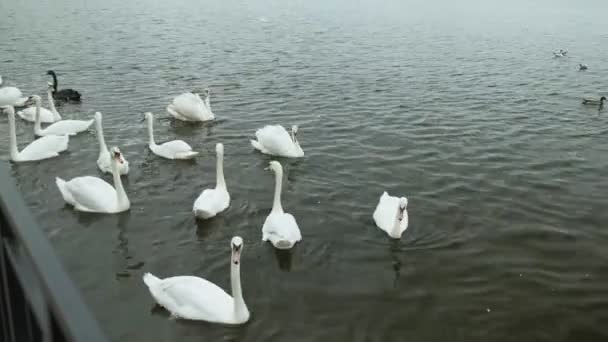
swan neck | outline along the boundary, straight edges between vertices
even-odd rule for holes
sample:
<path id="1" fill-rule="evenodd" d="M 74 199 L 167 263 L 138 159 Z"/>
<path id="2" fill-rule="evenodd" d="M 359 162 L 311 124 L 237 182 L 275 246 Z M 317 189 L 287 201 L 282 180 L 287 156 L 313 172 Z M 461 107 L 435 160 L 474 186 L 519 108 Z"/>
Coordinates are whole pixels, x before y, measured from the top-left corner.
<path id="1" fill-rule="evenodd" d="M 95 120 L 97 133 L 97 136 L 100 149 L 100 154 L 107 153 L 108 151 L 105 141 L 103 130 L 102 120 L 100 117 L 99 120 Z"/>
<path id="2" fill-rule="evenodd" d="M 54 101 L 52 94 L 52 91 L 49 89 L 47 92 L 47 96 L 49 103 L 50 109 L 54 116 L 54 120 L 57 121 L 61 120 L 61 116 L 60 115 L 56 109 Z"/>
<path id="3" fill-rule="evenodd" d="M 208 95 L 205 99 L 205 104 L 208 110 L 211 111 L 210 102 L 210 95 Z"/>
<path id="4" fill-rule="evenodd" d="M 153 124 L 153 118 L 148 118 L 147 123 L 148 127 L 149 143 L 150 146 L 155 146 L 156 144 L 154 139 Z"/>
<path id="5" fill-rule="evenodd" d="M 130 205 L 130 203 L 123 186 L 122 181 L 120 176 L 118 163 L 116 160 L 112 160 L 112 171 L 114 186 L 116 191 L 117 199 L 117 208 L 120 209 L 128 208 Z"/>
<path id="6" fill-rule="evenodd" d="M 272 212 L 283 212 L 281 201 L 282 182 L 283 174 L 282 169 L 277 169 L 279 170 L 275 170 L 275 187 L 274 200 L 272 210 Z"/>
<path id="7" fill-rule="evenodd" d="M 234 310 L 236 320 L 247 314 L 247 308 L 243 297 L 241 285 L 240 272 L 240 264 L 234 264 L 231 259 L 231 281 L 232 295 L 234 299 Z"/>
<path id="8" fill-rule="evenodd" d="M 222 189 L 227 190 L 224 176 L 223 163 L 223 153 L 218 153 L 217 157 L 216 174 L 216 188 L 220 188 Z"/>
<path id="9" fill-rule="evenodd" d="M 37 135 L 41 130 L 41 120 L 40 116 L 41 106 L 41 101 L 36 101 L 35 119 L 34 130 Z"/>
<path id="10" fill-rule="evenodd" d="M 53 72 L 51 75 L 53 79 L 53 87 L 55 93 L 57 91 L 58 83 L 56 75 Z"/>
<path id="11" fill-rule="evenodd" d="M 8 116 L 9 122 L 9 146 L 10 152 L 9 150 L 11 160 L 16 161 L 18 158 L 19 153 L 18 151 L 16 137 L 15 118 L 14 109 L 10 107 Z"/>

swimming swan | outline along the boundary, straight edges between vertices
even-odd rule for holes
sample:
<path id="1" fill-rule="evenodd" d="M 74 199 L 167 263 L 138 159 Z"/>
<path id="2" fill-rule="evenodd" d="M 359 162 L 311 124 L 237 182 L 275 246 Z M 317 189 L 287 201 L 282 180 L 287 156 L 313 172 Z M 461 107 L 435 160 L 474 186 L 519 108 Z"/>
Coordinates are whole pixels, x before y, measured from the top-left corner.
<path id="1" fill-rule="evenodd" d="M 143 279 L 155 301 L 170 312 L 173 317 L 191 320 L 196 320 L 226 324 L 243 324 L 249 320 L 250 314 L 243 297 L 240 276 L 240 260 L 243 247 L 242 237 L 234 236 L 231 241 L 230 276 L 231 280 L 232 296 L 216 285 L 203 278 L 192 276 L 178 276 L 161 279 L 149 273 L 144 274 Z"/>
<path id="2" fill-rule="evenodd" d="M 102 114 L 99 112 L 95 112 L 95 119 L 97 135 L 100 150 L 99 155 L 97 161 L 98 168 L 103 172 L 108 173 L 112 173 L 112 159 L 105 142 L 104 133 L 103 134 Z M 119 169 L 119 174 L 124 175 L 128 174 L 129 170 L 129 164 L 123 153 L 122 156 L 123 163 L 118 163 Z"/>
<path id="3" fill-rule="evenodd" d="M 298 126 L 296 125 L 292 126 L 291 136 L 282 125 L 268 125 L 256 131 L 257 140 L 251 140 L 251 143 L 254 148 L 265 154 L 279 156 L 295 158 L 303 157 L 304 153 L 297 139 Z"/>
<path id="4" fill-rule="evenodd" d="M 23 97 L 23 95 L 19 88 L 10 86 L 12 87 L 0 87 L 0 107 L 9 106 L 15 106 L 19 107 L 23 106 L 28 99 L 27 97 Z M 0 86 L 2 83 L 2 79 L 0 75 Z"/>
<path id="5" fill-rule="evenodd" d="M 56 179 L 56 184 L 65 202 L 73 206 L 75 210 L 86 212 L 105 213 L 113 214 L 125 211 L 130 208 L 130 203 L 122 184 L 118 169 L 120 164 L 124 162 L 120 151 L 116 146 L 111 150 L 112 156 L 112 170 L 114 187 L 98 177 L 88 176 L 76 177 L 66 182 L 66 181 L 58 177 Z"/>
<path id="6" fill-rule="evenodd" d="M 163 143 L 164 144 L 158 145 L 156 144 L 154 139 L 153 124 L 153 115 L 150 111 L 145 113 L 145 118 L 147 121 L 149 140 L 148 146 L 153 153 L 161 157 L 169 159 L 191 159 L 198 155 L 198 152 L 194 152 L 191 147 L 185 142 L 181 140 L 175 140 Z"/>
<path id="7" fill-rule="evenodd" d="M 301 232 L 293 215 L 284 212 L 282 207 L 281 200 L 283 170 L 281 164 L 276 161 L 270 161 L 268 168 L 272 170 L 275 174 L 275 188 L 273 206 L 262 227 L 263 241 L 270 241 L 276 249 L 289 249 L 293 247 L 295 243 L 302 240 Z"/>
<path id="8" fill-rule="evenodd" d="M 394 196 L 390 196 L 385 190 L 381 196 L 378 204 L 373 214 L 373 218 L 377 226 L 388 234 L 392 238 L 399 239 L 408 226 L 408 222 L 409 220 L 406 208 L 408 203 L 407 198 L 403 197 L 399 198 Z"/>
<path id="9" fill-rule="evenodd" d="M 74 135 L 86 131 L 94 122 L 94 120 L 61 120 L 51 124 L 43 129 L 41 128 L 40 111 L 41 98 L 37 95 L 33 95 L 32 98 L 36 105 L 36 111 L 34 127 L 34 132 L 36 136 L 57 135 Z M 54 104 L 51 100 L 51 108 L 54 109 Z"/>
<path id="10" fill-rule="evenodd" d="M 50 110 L 42 107 L 40 107 L 40 121 L 43 123 L 53 123 L 61 120 L 62 118 L 55 108 L 52 96 L 52 91 L 50 87 L 47 91 L 47 98 L 49 102 L 51 108 Z M 35 122 L 36 112 L 39 107 L 31 106 L 17 112 L 17 115 L 23 119 L 30 122 Z"/>
<path id="11" fill-rule="evenodd" d="M 10 106 L 5 106 L 6 111 L 8 112 L 9 130 L 9 149 L 10 159 L 14 162 L 19 162 L 36 161 L 50 158 L 58 156 L 60 152 L 67 151 L 69 139 L 68 136 L 56 136 L 50 135 L 35 140 L 26 147 L 20 151 L 18 151 L 16 138 L 15 119 L 15 114 L 14 107 Z"/>
<path id="12" fill-rule="evenodd" d="M 184 121 L 207 121 L 214 120 L 215 116 L 207 106 L 208 102 L 203 101 L 198 94 L 188 92 L 175 97 L 173 100 L 167 107 L 167 112 L 177 119 Z"/>
<path id="13" fill-rule="evenodd" d="M 600 99 L 588 97 L 589 98 L 583 98 L 582 103 L 582 104 L 589 105 L 596 105 L 603 106 L 604 102 L 608 99 L 604 96 L 603 95 Z"/>
<path id="14" fill-rule="evenodd" d="M 230 205 L 230 196 L 227 189 L 224 177 L 223 166 L 223 160 L 224 148 L 223 144 L 219 143 L 216 146 L 217 161 L 216 162 L 216 187 L 213 189 L 205 189 L 194 202 L 193 209 L 194 214 L 197 218 L 206 219 L 213 217 L 225 210 Z"/>
<path id="15" fill-rule="evenodd" d="M 47 71 L 47 75 L 51 75 L 53 79 L 52 88 L 53 88 L 52 92 L 53 98 L 59 101 L 68 102 L 66 101 L 80 102 L 81 98 L 81 94 L 77 91 L 72 89 L 65 89 L 57 90 L 58 83 L 56 73 L 52 70 Z"/>

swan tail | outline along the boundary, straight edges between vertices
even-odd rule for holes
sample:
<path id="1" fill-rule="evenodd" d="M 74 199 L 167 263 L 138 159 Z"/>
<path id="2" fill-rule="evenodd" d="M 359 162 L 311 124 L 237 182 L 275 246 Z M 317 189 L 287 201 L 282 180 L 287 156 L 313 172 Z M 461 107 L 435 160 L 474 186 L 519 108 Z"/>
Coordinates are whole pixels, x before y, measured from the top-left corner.
<path id="1" fill-rule="evenodd" d="M 198 155 L 200 153 L 198 152 L 192 151 L 188 151 L 186 152 L 179 152 L 175 154 L 175 159 L 191 159 Z"/>
<path id="2" fill-rule="evenodd" d="M 148 272 L 149 273 L 145 273 L 142 278 L 143 278 L 144 283 L 150 288 L 154 287 L 159 285 L 161 281 L 159 278 Z"/>
<path id="3" fill-rule="evenodd" d="M 194 211 L 194 213 L 197 218 L 204 219 L 208 219 L 216 215 L 215 214 L 215 213 L 207 209 L 203 208 L 196 208 Z"/>
<path id="4" fill-rule="evenodd" d="M 56 177 L 56 184 L 65 202 L 74 205 L 74 201 L 66 185 L 66 181 L 58 177 Z"/>
<path id="5" fill-rule="evenodd" d="M 280 240 L 273 241 L 274 246 L 278 249 L 289 249 L 293 247 L 295 243 L 291 241 L 283 239 L 278 239 Z"/>

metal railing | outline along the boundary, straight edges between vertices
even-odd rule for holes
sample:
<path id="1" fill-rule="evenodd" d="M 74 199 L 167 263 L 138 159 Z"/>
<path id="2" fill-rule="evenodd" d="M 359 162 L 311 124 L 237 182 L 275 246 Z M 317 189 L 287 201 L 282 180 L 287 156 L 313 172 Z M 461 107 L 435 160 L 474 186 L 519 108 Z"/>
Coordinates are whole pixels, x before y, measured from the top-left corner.
<path id="1" fill-rule="evenodd" d="M 0 342 L 104 342 L 108 341 L 91 314 L 73 283 L 68 277 L 49 242 L 25 204 L 10 175 L 10 165 L 0 161 Z"/>

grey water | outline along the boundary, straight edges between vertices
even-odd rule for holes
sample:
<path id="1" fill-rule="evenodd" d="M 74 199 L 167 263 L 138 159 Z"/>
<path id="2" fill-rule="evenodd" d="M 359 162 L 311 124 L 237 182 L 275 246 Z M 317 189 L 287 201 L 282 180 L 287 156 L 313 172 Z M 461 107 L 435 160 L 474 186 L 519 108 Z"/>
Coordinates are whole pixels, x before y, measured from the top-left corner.
<path id="1" fill-rule="evenodd" d="M 116 215 L 82 214 L 63 204 L 54 179 L 90 175 L 112 181 L 96 167 L 98 148 L 94 131 L 71 138 L 68 153 L 43 162 L 12 164 L 12 173 L 24 197 L 111 341 L 604 341 L 608 339 L 608 111 L 580 104 L 582 95 L 608 95 L 608 1 L 524 0 L 503 1 L 393 0 L 196 1 L 192 0 L 22 1 L 0 0 L 0 72 L 6 84 L 18 86 L 27 94 L 45 95 L 48 69 L 57 71 L 60 87 L 80 90 L 83 102 L 58 108 L 66 118 L 89 118 L 102 111 L 107 144 L 120 146 L 132 168 L 124 183 L 132 204 L 131 211 Z M 245 240 L 241 270 L 245 299 L 253 315 L 248 324 L 236 327 L 173 320 L 155 305 L 141 279 L 142 274 L 203 276 L 229 291 L 229 240 L 236 234 Z M 279 158 L 285 169 L 283 204 L 297 218 L 304 240 L 290 253 L 278 253 L 261 239 L 261 226 L 272 205 L 273 175 L 264 169 L 272 158 L 256 153 L 248 143 L 257 128 L 273 123 L 300 125 L 299 140 L 307 156 L 299 160 Z M 207 222 L 196 222 L 190 209 L 199 192 L 215 183 L 215 143 L 225 144 L 225 174 L 233 202 L 226 212 Z M 190 124 L 170 120 L 165 108 L 174 95 L 210 86 L 216 123 Z M 408 197 L 410 225 L 400 241 L 391 240 L 375 226 L 371 216 L 380 195 L 383 191 Z M 157 140 L 184 139 L 202 154 L 194 162 L 176 162 L 160 159 L 148 151 L 142 115 L 146 110 L 156 113 L 155 132 Z M 0 159 L 8 164 L 8 121 L 0 115 Z M 33 139 L 33 125 L 17 119 L 20 147 Z M 554 58 L 551 52 L 562 47 L 570 52 L 563 58 Z M 586 63 L 590 70 L 578 72 L 578 63 Z"/>

